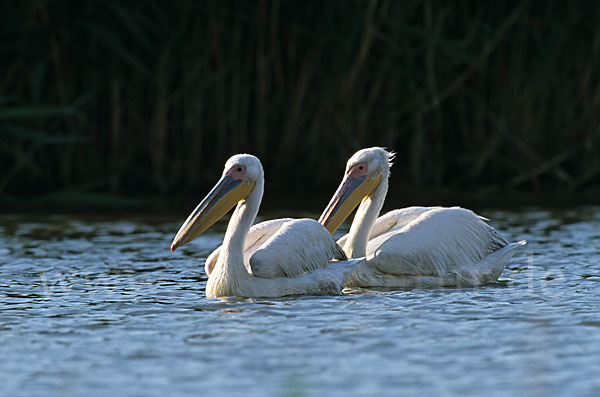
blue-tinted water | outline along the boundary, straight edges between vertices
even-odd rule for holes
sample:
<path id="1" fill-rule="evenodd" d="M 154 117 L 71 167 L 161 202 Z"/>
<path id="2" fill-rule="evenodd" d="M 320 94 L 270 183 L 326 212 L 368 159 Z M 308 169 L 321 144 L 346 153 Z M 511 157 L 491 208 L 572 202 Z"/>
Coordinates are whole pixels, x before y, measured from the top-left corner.
<path id="1" fill-rule="evenodd" d="M 0 395 L 175 395 L 192 394 L 290 396 L 401 394 L 410 395 L 591 395 L 600 393 L 600 208 L 594 206 L 567 210 L 526 209 L 520 211 L 492 210 L 480 212 L 511 241 L 527 239 L 529 244 L 511 261 L 498 283 L 480 288 L 387 290 L 357 290 L 340 296 L 210 300 L 205 298 L 203 260 L 220 242 L 225 224 L 219 223 L 211 232 L 172 254 L 168 248 L 183 219 L 156 217 L 116 218 L 61 216 L 0 216 Z"/>

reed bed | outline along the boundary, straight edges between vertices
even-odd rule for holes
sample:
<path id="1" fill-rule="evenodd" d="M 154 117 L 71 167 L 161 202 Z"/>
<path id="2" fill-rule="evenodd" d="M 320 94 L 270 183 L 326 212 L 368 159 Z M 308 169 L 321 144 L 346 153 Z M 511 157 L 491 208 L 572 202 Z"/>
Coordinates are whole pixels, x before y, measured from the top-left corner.
<path id="1" fill-rule="evenodd" d="M 260 157 L 266 170 L 267 190 L 272 194 L 330 196 L 341 178 L 346 158 L 359 148 L 378 144 L 398 152 L 393 172 L 392 192 L 460 192 L 468 196 L 486 197 L 513 192 L 578 195 L 597 188 L 600 171 L 600 1 L 510 1 L 490 3 L 471 0 L 341 1 L 296 2 L 288 1 L 70 1 L 24 0 L 4 2 L 0 20 L 0 139 L 0 195 L 38 195 L 66 189 L 128 195 L 182 196 L 205 191 L 220 173 L 225 159 L 236 152 L 250 152 Z"/>

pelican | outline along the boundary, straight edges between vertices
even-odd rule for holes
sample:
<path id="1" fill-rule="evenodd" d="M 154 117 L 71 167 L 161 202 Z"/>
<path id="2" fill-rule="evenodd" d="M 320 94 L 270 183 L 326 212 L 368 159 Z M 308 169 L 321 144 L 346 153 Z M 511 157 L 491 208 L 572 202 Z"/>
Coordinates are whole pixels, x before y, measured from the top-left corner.
<path id="1" fill-rule="evenodd" d="M 344 178 L 319 220 L 332 234 L 358 205 L 357 211 L 348 234 L 337 241 L 349 257 L 367 257 L 353 269 L 348 287 L 393 287 L 477 285 L 496 281 L 508 261 L 519 247 L 526 244 L 525 240 L 509 244 L 496 230 L 487 224 L 485 219 L 466 209 L 458 207 L 412 207 L 391 211 L 378 218 L 388 189 L 388 180 L 394 154 L 378 147 L 359 150 L 348 160 Z"/>
<path id="2" fill-rule="evenodd" d="M 172 251 L 199 236 L 235 206 L 233 214 L 228 225 L 220 251 L 206 285 L 206 294 L 209 298 L 227 296 L 256 297 L 273 297 L 304 294 L 315 295 L 340 293 L 349 277 L 351 268 L 361 260 L 328 261 L 332 257 L 345 257 L 343 252 L 326 229 L 315 220 L 307 219 L 288 220 L 282 224 L 258 250 L 250 257 L 251 275 L 244 263 L 244 246 L 250 227 L 255 219 L 262 199 L 264 186 L 264 173 L 260 161 L 254 156 L 246 154 L 233 155 L 226 163 L 221 179 L 184 222 L 174 239 L 171 247 Z"/>
<path id="3" fill-rule="evenodd" d="M 257 274 L 263 276 L 262 272 L 269 273 L 272 269 L 267 269 L 263 263 L 261 268 L 257 268 L 255 260 L 251 263 L 252 256 L 267 243 L 274 234 L 278 232 L 281 228 L 289 222 L 293 221 L 293 218 L 280 218 L 261 222 L 252 226 L 247 234 L 244 245 L 244 264 L 250 274 Z M 205 262 L 205 273 L 210 276 L 218 258 L 221 250 L 221 246 L 219 246 L 208 256 Z M 345 260 L 347 258 L 343 250 L 336 243 L 335 251 L 332 252 L 331 259 Z M 321 225 L 320 230 L 326 230 Z M 325 239 L 321 241 L 329 241 L 329 239 Z M 254 263 L 254 269 L 251 267 Z"/>

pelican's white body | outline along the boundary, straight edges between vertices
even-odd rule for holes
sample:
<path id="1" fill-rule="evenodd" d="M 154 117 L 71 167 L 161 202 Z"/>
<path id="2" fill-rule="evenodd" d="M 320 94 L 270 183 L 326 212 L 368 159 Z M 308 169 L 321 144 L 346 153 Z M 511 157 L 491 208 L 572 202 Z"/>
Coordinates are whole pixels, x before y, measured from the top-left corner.
<path id="1" fill-rule="evenodd" d="M 366 250 L 366 260 L 354 268 L 348 286 L 353 287 L 377 286 L 382 287 L 431 287 L 473 285 L 495 282 L 516 249 L 524 245 L 524 241 L 510 244 L 480 217 L 469 210 L 457 207 L 448 208 L 438 207 L 410 207 L 389 212 L 378 218 L 370 232 Z M 343 247 L 349 237 L 346 235 L 337 241 Z"/>
<path id="2" fill-rule="evenodd" d="M 264 174 L 262 166 L 256 157 L 248 155 L 236 155 L 229 159 L 225 167 L 225 171 L 238 164 L 246 166 L 246 175 L 255 186 L 244 200 L 239 201 L 229 222 L 219 254 L 206 286 L 206 294 L 209 298 L 227 296 L 256 297 L 275 297 L 289 295 L 316 295 L 340 293 L 348 280 L 351 270 L 360 260 L 330 262 L 322 259 L 330 254 L 332 246 L 337 246 L 327 231 L 317 223 L 318 227 L 324 230 L 331 243 L 326 240 L 321 243 L 323 232 L 314 237 L 316 243 L 313 247 L 304 245 L 311 239 L 310 230 L 315 230 L 314 220 L 300 220 L 285 223 L 271 239 L 273 258 L 267 258 L 263 255 L 258 256 L 257 263 L 270 260 L 279 266 L 280 271 L 287 273 L 289 277 L 278 277 L 274 274 L 270 274 L 271 278 L 258 277 L 249 273 L 244 265 L 244 248 L 249 229 L 257 214 L 263 194 L 264 184 Z M 299 239 L 298 233 L 305 234 L 303 239 Z M 318 252 L 324 248 L 324 252 Z"/>
<path id="3" fill-rule="evenodd" d="M 392 154 L 381 148 L 371 148 L 359 151 L 348 160 L 347 170 L 356 164 L 368 164 L 372 179 L 381 176 L 381 181 L 373 193 L 361 202 L 348 234 L 337 241 L 349 257 L 367 257 L 365 261 L 354 268 L 348 286 L 353 287 L 400 287 L 477 285 L 496 281 L 507 263 L 518 248 L 524 245 L 525 241 L 510 244 L 481 217 L 469 210 L 458 207 L 412 207 L 391 211 L 377 218 L 387 194 Z"/>
<path id="4" fill-rule="evenodd" d="M 315 270 L 332 259 L 346 260 L 346 256 L 344 252 L 323 226 L 313 219 L 303 219 L 284 218 L 261 222 L 254 225 L 250 228 L 244 244 L 244 265 L 249 273 L 255 276 L 266 278 L 293 277 L 309 271 Z M 222 247 L 218 247 L 206 258 L 205 269 L 207 276 L 211 274 Z"/>

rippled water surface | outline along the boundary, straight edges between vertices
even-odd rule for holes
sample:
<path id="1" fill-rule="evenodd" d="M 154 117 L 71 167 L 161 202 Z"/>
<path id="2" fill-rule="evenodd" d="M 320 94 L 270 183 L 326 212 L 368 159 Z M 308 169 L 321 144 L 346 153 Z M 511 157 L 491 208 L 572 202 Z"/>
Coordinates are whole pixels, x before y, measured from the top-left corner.
<path id="1" fill-rule="evenodd" d="M 511 241 L 527 239 L 529 244 L 509 263 L 498 283 L 478 288 L 387 290 L 355 290 L 339 296 L 268 299 L 206 299 L 203 265 L 206 255 L 220 243 L 225 225 L 220 223 L 199 239 L 172 254 L 168 246 L 183 219 L 156 217 L 0 216 L 0 395 L 170 395 L 215 393 L 219 395 L 364 395 L 368 394 L 481 395 L 592 395 L 600 392 L 600 207 L 554 210 L 531 208 L 518 211 L 492 210 L 480 212 Z"/>

